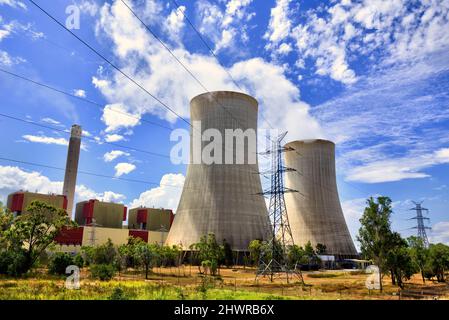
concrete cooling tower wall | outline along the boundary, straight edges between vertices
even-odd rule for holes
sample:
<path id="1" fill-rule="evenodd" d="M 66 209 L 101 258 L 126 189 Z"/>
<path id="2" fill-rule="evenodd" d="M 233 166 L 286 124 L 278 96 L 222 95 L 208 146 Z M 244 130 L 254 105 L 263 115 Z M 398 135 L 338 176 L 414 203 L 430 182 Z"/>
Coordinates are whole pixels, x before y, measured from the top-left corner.
<path id="1" fill-rule="evenodd" d="M 190 245 L 199 242 L 201 236 L 214 233 L 219 244 L 225 239 L 235 251 L 246 251 L 250 242 L 255 239 L 263 239 L 267 233 L 268 223 L 268 215 L 264 198 L 257 194 L 262 191 L 257 160 L 253 164 L 249 163 L 246 155 L 243 164 L 194 164 L 192 152 L 193 148 L 192 139 L 195 128 L 191 128 L 191 134 L 190 159 L 183 191 L 173 224 L 166 241 L 167 245 L 181 245 L 185 249 L 189 249 Z M 201 134 L 207 129 L 217 129 L 223 138 L 222 157 L 224 162 L 226 152 L 233 151 L 235 161 L 236 142 L 231 149 L 225 146 L 225 129 L 253 129 L 257 134 L 257 124 L 258 104 L 255 99 L 245 94 L 225 91 L 220 91 L 199 95 L 192 99 L 190 104 L 191 122 L 201 121 Z M 245 141 L 244 151 L 247 155 L 248 145 Z M 202 149 L 210 142 L 202 142 Z"/>
<path id="2" fill-rule="evenodd" d="M 285 197 L 288 216 L 295 244 L 304 246 L 309 240 L 314 247 L 319 243 L 326 245 L 328 254 L 344 257 L 355 257 L 357 253 L 346 224 L 339 199 L 336 181 L 335 160 L 335 146 L 333 142 L 322 140 L 308 140 L 303 141 L 293 141 L 285 145 L 294 149 L 285 153 L 285 166 L 297 169 L 297 172 L 286 172 L 286 186 L 299 191 L 301 193 L 287 193 Z"/>

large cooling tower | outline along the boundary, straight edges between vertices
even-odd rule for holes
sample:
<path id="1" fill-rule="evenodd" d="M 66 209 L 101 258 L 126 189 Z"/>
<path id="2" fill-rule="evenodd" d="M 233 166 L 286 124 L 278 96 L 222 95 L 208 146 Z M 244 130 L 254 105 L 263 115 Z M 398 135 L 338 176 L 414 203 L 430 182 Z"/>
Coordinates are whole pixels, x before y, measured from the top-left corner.
<path id="1" fill-rule="evenodd" d="M 346 224 L 339 199 L 336 181 L 335 160 L 335 145 L 332 141 L 320 140 L 292 141 L 285 146 L 295 149 L 285 153 L 285 167 L 295 168 L 297 172 L 286 172 L 286 186 L 300 192 L 298 193 L 286 193 L 285 198 L 289 220 L 295 244 L 304 246 L 309 240 L 314 247 L 319 243 L 326 245 L 328 254 L 344 257 L 355 257 L 357 253 Z"/>
<path id="2" fill-rule="evenodd" d="M 213 164 L 195 163 L 193 151 L 196 146 L 192 139 L 197 133 L 195 128 L 191 128 L 190 159 L 183 191 L 166 243 L 170 245 L 180 245 L 187 250 L 191 244 L 199 242 L 201 236 L 214 233 L 219 244 L 225 239 L 235 251 L 246 251 L 251 240 L 264 238 L 268 225 L 268 215 L 264 198 L 257 194 L 262 191 L 258 169 L 257 156 L 253 163 L 249 162 L 247 155 L 242 164 Z M 257 126 L 258 104 L 255 99 L 242 93 L 222 91 L 198 95 L 190 101 L 191 122 L 201 121 L 201 135 L 207 129 L 217 129 L 223 138 L 222 155 L 223 162 L 227 152 L 233 152 L 234 161 L 237 142 L 232 149 L 225 145 L 225 129 L 251 129 L 257 134 Z M 245 154 L 248 155 L 248 142 L 244 146 Z M 204 142 L 201 145 L 202 149 L 210 142 Z M 255 144 L 251 152 L 257 152 Z"/>

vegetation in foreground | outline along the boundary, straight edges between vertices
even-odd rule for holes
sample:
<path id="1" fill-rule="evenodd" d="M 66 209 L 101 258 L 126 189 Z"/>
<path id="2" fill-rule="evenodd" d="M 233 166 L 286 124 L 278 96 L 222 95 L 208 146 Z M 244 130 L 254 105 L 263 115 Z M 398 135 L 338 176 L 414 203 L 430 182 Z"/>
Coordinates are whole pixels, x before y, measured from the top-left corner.
<path id="1" fill-rule="evenodd" d="M 199 243 L 193 245 L 189 262 L 199 270 L 192 275 L 191 267 L 187 277 L 180 248 L 147 243 L 135 238 L 130 238 L 127 244 L 116 246 L 110 240 L 104 244 L 93 247 L 83 247 L 79 254 L 57 253 L 51 251 L 55 235 L 62 230 L 74 226 L 63 211 L 36 200 L 27 209 L 27 213 L 14 218 L 0 203 L 0 276 L 0 299 L 281 299 L 343 299 L 390 298 L 407 284 L 418 274 L 422 280 L 421 288 L 425 287 L 427 280 L 445 284 L 449 267 L 449 247 L 443 244 L 431 244 L 428 249 L 421 240 L 415 237 L 404 239 L 390 228 L 391 200 L 387 197 L 369 198 L 362 218 L 358 237 L 364 257 L 379 267 L 380 294 L 370 292 L 365 286 L 366 274 L 362 273 L 327 272 L 309 273 L 305 276 L 307 287 L 298 282 L 286 285 L 285 280 L 278 283 L 254 281 L 255 268 L 259 260 L 270 258 L 266 243 L 256 240 L 250 243 L 243 271 L 233 266 L 235 260 L 231 249 L 226 240 L 220 245 L 213 234 L 202 237 Z M 326 254 L 326 246 L 320 243 L 314 249 L 309 242 L 303 247 L 292 245 L 283 257 L 292 268 L 319 266 L 319 254 Z M 64 287 L 65 271 L 74 264 L 83 270 L 81 290 L 69 290 Z M 383 284 L 383 278 L 390 278 L 392 284 Z M 141 280 L 129 278 L 130 271 Z M 176 269 L 178 274 L 166 275 Z"/>

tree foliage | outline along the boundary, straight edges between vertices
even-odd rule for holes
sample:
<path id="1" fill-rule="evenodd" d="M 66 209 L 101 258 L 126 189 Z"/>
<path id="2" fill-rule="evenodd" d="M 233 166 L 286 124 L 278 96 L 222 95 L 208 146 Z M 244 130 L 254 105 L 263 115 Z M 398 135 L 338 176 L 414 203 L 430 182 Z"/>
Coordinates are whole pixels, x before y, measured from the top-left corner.
<path id="1" fill-rule="evenodd" d="M 200 238 L 200 242 L 193 244 L 191 247 L 194 251 L 200 263 L 199 268 L 200 273 L 206 273 L 210 270 L 211 275 L 216 275 L 219 270 L 220 265 L 220 261 L 224 258 L 224 248 L 217 243 L 214 233 L 209 233 L 211 234 L 205 235 Z"/>
<path id="2" fill-rule="evenodd" d="M 0 210 L 0 226 L 1 230 L 0 239 L 0 250 L 4 250 L 8 253 L 2 253 L 3 257 L 11 260 L 17 263 L 22 262 L 23 266 L 16 268 L 17 271 L 26 272 L 34 266 L 40 256 L 54 243 L 54 239 L 59 232 L 65 227 L 71 227 L 75 226 L 68 216 L 65 210 L 59 209 L 42 201 L 33 201 L 26 209 L 26 213 L 21 214 L 15 218 L 3 209 Z"/>
<path id="3" fill-rule="evenodd" d="M 381 196 L 374 200 L 371 196 L 367 201 L 367 206 L 360 221 L 361 225 L 357 238 L 361 245 L 362 255 L 367 259 L 373 260 L 373 261 L 379 268 L 379 275 L 380 289 L 382 292 L 382 284 L 383 266 L 385 265 L 388 251 L 388 243 L 391 233 L 390 222 L 390 218 L 392 211 L 391 202 L 390 198 Z"/>

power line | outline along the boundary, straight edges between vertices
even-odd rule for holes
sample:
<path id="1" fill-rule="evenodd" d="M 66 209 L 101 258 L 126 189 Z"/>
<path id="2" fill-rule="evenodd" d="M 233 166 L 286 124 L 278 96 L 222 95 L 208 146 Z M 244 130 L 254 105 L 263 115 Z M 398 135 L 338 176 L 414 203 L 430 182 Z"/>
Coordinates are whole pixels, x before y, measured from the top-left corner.
<path id="1" fill-rule="evenodd" d="M 112 142 L 103 141 L 99 141 L 93 137 L 82 135 L 83 138 L 96 142 L 98 144 L 106 144 L 125 149 L 127 149 L 138 152 L 148 154 L 155 156 L 166 158 L 170 158 L 170 156 L 163 154 L 157 153 L 150 151 L 133 147 L 123 145 Z M 13 120 L 18 121 L 32 125 L 55 131 L 60 132 L 67 134 L 71 133 L 67 130 L 58 128 L 42 124 L 29 120 L 27 120 L 1 113 L 0 112 L 0 116 L 6 118 Z"/>
<path id="2" fill-rule="evenodd" d="M 178 10 L 180 6 L 176 0 L 171 0 L 172 3 L 177 7 L 177 11 L 180 12 L 191 27 L 195 32 L 202 42 L 206 47 L 211 54 L 213 56 L 228 75 L 229 77 L 236 86 L 238 88 L 243 91 L 243 90 L 232 76 L 231 74 L 220 61 L 218 57 L 213 50 L 208 44 L 202 35 L 194 25 L 186 14 L 181 10 Z"/>
<path id="3" fill-rule="evenodd" d="M 219 58 L 215 53 L 213 49 L 209 46 L 207 42 L 199 31 L 194 25 L 187 15 L 181 10 L 178 8 L 180 7 L 179 3 L 175 0 L 171 0 L 172 3 L 177 7 L 177 11 L 181 13 L 190 26 L 194 31 L 211 54 L 222 68 L 228 75 L 231 80 L 236 86 L 238 88 L 242 91 L 244 91 L 233 77 L 229 71 L 221 62 Z M 264 117 L 262 113 L 260 113 L 261 116 L 269 126 L 272 130 L 274 128 L 273 127 L 269 121 Z"/>
<path id="4" fill-rule="evenodd" d="M 98 56 L 106 62 L 112 67 L 141 89 L 143 91 L 154 99 L 158 102 L 164 107 L 171 112 L 177 117 L 186 123 L 193 129 L 193 125 L 188 121 L 181 116 L 168 105 L 151 93 L 140 84 L 131 77 L 103 55 L 94 48 L 89 44 L 73 32 L 62 23 L 54 17 L 47 11 L 40 6 L 33 0 L 27 0 L 36 7 L 57 24 L 69 33 Z M 238 120 L 225 108 L 224 109 L 238 124 Z"/>
<path id="5" fill-rule="evenodd" d="M 99 103 L 83 97 L 78 96 L 69 92 L 58 89 L 49 85 L 45 84 L 15 73 L 0 68 L 0 71 L 4 73 L 20 79 L 34 84 L 56 92 L 85 102 L 99 107 L 100 110 L 103 111 L 104 104 Z M 172 128 L 156 123 L 131 114 L 111 107 L 110 110 L 136 119 L 143 122 L 156 126 L 169 130 L 172 130 Z"/>
<path id="6" fill-rule="evenodd" d="M 140 84 L 131 77 L 103 55 L 81 38 L 78 36 L 58 20 L 51 15 L 51 14 L 41 7 L 33 0 L 27 0 L 30 2 L 41 11 L 57 24 L 69 33 L 107 63 L 116 70 L 141 89 L 143 91 L 150 96 L 165 108 L 175 115 L 177 117 L 186 123 L 191 126 L 190 122 L 184 118 L 175 111 L 169 106 L 157 97 L 151 93 Z"/>
<path id="7" fill-rule="evenodd" d="M 173 52 L 156 34 L 137 14 L 124 0 L 120 0 L 127 8 L 141 23 L 159 43 L 167 50 L 170 54 L 184 69 L 200 86 L 205 91 L 210 94 L 211 93 L 207 88 L 189 69 Z M 218 99 L 215 99 L 218 104 L 239 124 L 243 127 L 241 123 L 234 117 Z"/>
<path id="8" fill-rule="evenodd" d="M 148 181 L 135 179 L 131 179 L 112 176 L 101 174 L 85 171 L 80 171 L 79 169 L 78 173 L 86 175 L 98 177 L 124 181 L 136 183 L 147 184 L 161 186 L 173 187 L 178 188 L 183 188 L 179 186 L 178 186 Z M 17 163 L 21 164 L 34 166 L 57 170 L 61 171 L 65 171 L 65 168 L 58 167 L 41 164 L 38 163 L 19 160 L 12 159 L 3 157 L 0 157 L 0 160 L 5 161 Z"/>

